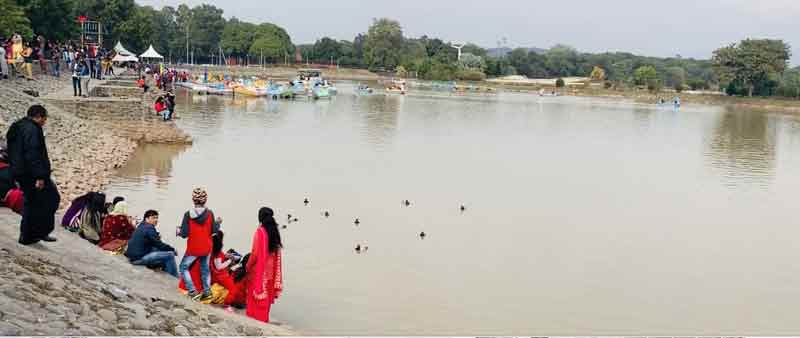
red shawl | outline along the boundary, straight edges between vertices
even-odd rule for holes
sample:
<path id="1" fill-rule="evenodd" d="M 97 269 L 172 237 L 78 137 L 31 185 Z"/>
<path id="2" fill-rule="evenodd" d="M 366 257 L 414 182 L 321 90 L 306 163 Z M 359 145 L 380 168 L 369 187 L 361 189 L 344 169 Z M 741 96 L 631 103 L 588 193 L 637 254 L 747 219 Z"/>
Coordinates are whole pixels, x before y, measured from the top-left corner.
<path id="1" fill-rule="evenodd" d="M 275 253 L 269 253 L 268 248 L 269 241 L 267 232 L 263 226 L 259 226 L 254 236 L 253 245 L 247 265 L 246 271 L 249 277 L 247 299 L 247 315 L 258 320 L 269 322 L 269 309 L 274 300 L 279 297 L 282 290 L 282 273 L 281 254 L 280 250 Z"/>

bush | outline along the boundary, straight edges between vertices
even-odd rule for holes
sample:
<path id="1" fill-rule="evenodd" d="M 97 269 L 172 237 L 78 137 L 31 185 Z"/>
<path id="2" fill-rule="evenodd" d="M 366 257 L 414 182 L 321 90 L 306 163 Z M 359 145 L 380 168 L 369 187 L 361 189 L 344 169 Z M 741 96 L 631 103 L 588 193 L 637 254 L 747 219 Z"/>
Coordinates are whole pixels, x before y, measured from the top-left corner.
<path id="1" fill-rule="evenodd" d="M 703 80 L 701 79 L 690 79 L 687 84 L 690 89 L 693 90 L 704 90 L 709 88 L 708 84 Z"/>
<path id="2" fill-rule="evenodd" d="M 481 81 L 485 80 L 486 76 L 483 72 L 477 69 L 462 69 L 457 71 L 455 76 L 457 80 L 474 81 Z"/>
<path id="3" fill-rule="evenodd" d="M 660 92 L 662 88 L 662 84 L 661 81 L 657 80 L 651 80 L 647 82 L 647 89 L 651 92 Z"/>
<path id="4" fill-rule="evenodd" d="M 556 86 L 557 88 L 561 88 L 565 87 L 565 82 L 562 78 L 558 78 L 556 81 Z"/>

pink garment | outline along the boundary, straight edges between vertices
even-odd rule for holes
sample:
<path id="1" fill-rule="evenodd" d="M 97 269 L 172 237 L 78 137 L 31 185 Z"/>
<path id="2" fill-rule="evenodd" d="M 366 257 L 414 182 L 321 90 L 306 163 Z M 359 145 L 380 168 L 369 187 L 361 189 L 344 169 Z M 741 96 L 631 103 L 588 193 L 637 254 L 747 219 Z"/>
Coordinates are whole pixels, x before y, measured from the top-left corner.
<path id="1" fill-rule="evenodd" d="M 248 285 L 246 314 L 250 317 L 263 322 L 269 322 L 269 315 L 270 307 L 279 296 L 282 290 L 282 279 L 281 256 L 280 250 L 274 253 L 269 253 L 268 248 L 269 241 L 267 232 L 263 226 L 259 226 L 254 236 L 252 248 L 246 269 L 249 281 Z"/>

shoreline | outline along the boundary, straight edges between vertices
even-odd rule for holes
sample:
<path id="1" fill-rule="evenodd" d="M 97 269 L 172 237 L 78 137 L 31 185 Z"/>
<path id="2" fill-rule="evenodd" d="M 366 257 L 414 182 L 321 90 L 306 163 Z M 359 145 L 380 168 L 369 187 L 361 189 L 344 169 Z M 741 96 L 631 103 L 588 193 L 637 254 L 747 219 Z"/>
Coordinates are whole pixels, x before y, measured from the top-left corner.
<path id="1" fill-rule="evenodd" d="M 20 217 L 4 207 L 0 212 L 0 272 L 5 282 L 0 287 L 0 336 L 32 335 L 65 335 L 150 336 L 154 335 L 203 336 L 229 335 L 234 336 L 297 335 L 289 326 L 262 323 L 251 319 L 242 313 L 231 314 L 220 308 L 193 302 L 178 292 L 177 280 L 168 275 L 132 265 L 122 256 L 113 256 L 60 227 L 61 213 L 56 213 L 55 243 L 38 243 L 27 247 L 17 244 Z M 15 79 L 0 80 L 0 125 L 5 133 L 12 122 L 23 116 L 31 104 L 43 104 L 49 112 L 45 133 L 53 170 L 53 178 L 61 194 L 60 212 L 77 197 L 89 191 L 103 191 L 118 168 L 122 167 L 141 143 L 192 143 L 173 123 L 157 125 L 148 120 L 146 111 L 150 101 L 150 95 L 142 95 L 142 112 L 131 111 L 96 117 L 90 115 L 111 110 L 125 110 L 131 107 L 113 107 L 116 103 L 113 97 L 94 100 L 72 98 L 70 76 L 53 77 L 35 72 L 35 81 Z M 81 102 L 108 101 L 86 114 Z M 153 127 L 159 128 L 154 137 L 142 134 L 141 129 Z M 22 91 L 36 91 L 39 97 L 28 95 Z M 133 121 L 142 125 L 128 126 Z"/>
<path id="2" fill-rule="evenodd" d="M 725 108 L 747 110 L 759 112 L 768 112 L 792 114 L 800 114 L 800 100 L 778 97 L 736 97 L 703 93 L 665 91 L 658 93 L 651 93 L 645 90 L 616 90 L 597 88 L 577 88 L 568 86 L 557 91 L 564 95 L 582 97 L 593 97 L 611 99 L 633 100 L 638 103 L 654 103 L 660 97 L 669 99 L 676 95 L 680 96 L 683 104 L 696 104 L 720 106 Z M 193 75 L 202 75 L 206 68 L 212 73 L 217 73 L 221 72 L 238 76 L 253 76 L 257 75 L 289 79 L 296 75 L 297 70 L 305 67 L 277 66 L 260 67 L 254 66 L 192 66 L 184 65 L 180 66 L 172 65 L 179 69 L 188 69 Z M 528 79 L 529 82 L 521 83 L 505 82 L 494 79 L 487 79 L 482 81 L 457 81 L 457 82 L 497 88 L 502 91 L 524 93 L 538 95 L 538 89 L 554 90 L 555 79 Z M 324 76 L 333 80 L 358 81 L 378 81 L 392 78 L 361 69 L 347 68 L 332 69 L 322 68 L 322 72 Z M 411 81 L 417 79 L 405 79 Z"/>

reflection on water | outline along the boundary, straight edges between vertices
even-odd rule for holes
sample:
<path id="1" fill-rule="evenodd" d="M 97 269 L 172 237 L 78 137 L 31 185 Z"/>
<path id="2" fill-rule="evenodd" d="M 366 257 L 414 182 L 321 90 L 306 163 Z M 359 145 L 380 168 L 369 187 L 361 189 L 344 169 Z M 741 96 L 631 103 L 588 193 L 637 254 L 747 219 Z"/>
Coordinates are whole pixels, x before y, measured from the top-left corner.
<path id="1" fill-rule="evenodd" d="M 768 184 L 774 175 L 774 170 L 776 139 L 776 132 L 775 127 L 768 115 L 748 112 L 726 112 L 719 117 L 709 144 L 709 161 L 716 168 L 720 170 L 727 184 L 734 185 L 751 182 L 761 184 Z"/>
<path id="2" fill-rule="evenodd" d="M 179 96 L 179 125 L 196 139 L 189 149 L 143 146 L 112 183 L 110 194 L 128 196 L 134 215 L 155 207 L 170 230 L 189 206 L 191 188 L 200 185 L 209 190 L 209 206 L 225 219 L 226 246 L 245 252 L 250 244 L 259 206 L 273 206 L 282 222 L 289 213 L 301 220 L 283 229 L 286 291 L 273 309 L 275 316 L 306 333 L 342 335 L 462 335 L 516 335 L 538 332 L 560 335 L 594 333 L 604 335 L 719 333 L 796 333 L 800 327 L 794 316 L 800 283 L 795 202 L 800 183 L 800 125 L 795 117 L 686 106 L 679 111 L 619 101 L 503 94 L 495 98 L 460 99 L 428 96 L 356 96 L 345 86 L 334 100 L 273 101 L 249 98 Z M 369 244 L 369 253 L 354 254 L 355 244 Z M 182 249 L 186 242 L 167 235 L 164 239 Z M 413 201 L 411 208 L 399 205 L 404 198 Z"/>
<path id="3" fill-rule="evenodd" d="M 128 164 L 117 171 L 116 177 L 132 180 L 138 180 L 144 178 L 154 177 L 156 185 L 161 186 L 167 185 L 172 173 L 174 159 L 190 147 L 186 145 L 172 145 L 150 144 L 143 144 L 138 147 L 129 160 Z"/>

